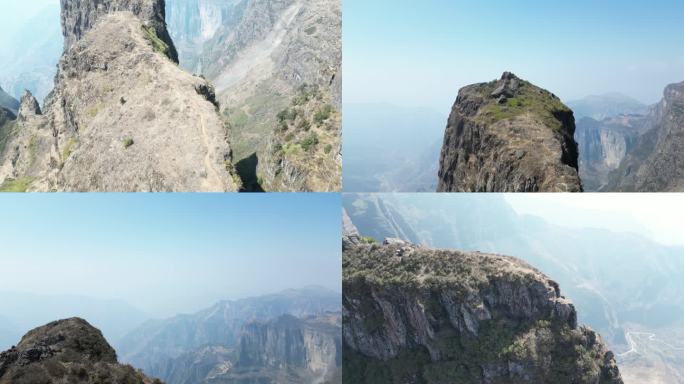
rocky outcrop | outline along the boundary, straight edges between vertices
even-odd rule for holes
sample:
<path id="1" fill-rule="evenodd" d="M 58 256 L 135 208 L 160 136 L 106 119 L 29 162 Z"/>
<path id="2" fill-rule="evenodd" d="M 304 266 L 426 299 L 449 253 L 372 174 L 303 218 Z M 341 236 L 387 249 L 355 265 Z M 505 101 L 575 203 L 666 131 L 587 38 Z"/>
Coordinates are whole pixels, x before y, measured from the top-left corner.
<path id="1" fill-rule="evenodd" d="M 143 26 L 154 33 L 169 49 L 164 53 L 173 61 L 178 62 L 178 54 L 167 30 L 165 17 L 166 7 L 165 0 L 61 0 L 61 20 L 65 51 L 67 51 L 91 29 L 92 29 L 100 18 L 113 13 L 124 11 L 132 12 L 142 22 Z"/>
<path id="2" fill-rule="evenodd" d="M 30 91 L 26 90 L 22 96 L 18 112 L 17 117 L 20 121 L 24 121 L 37 115 L 41 115 L 42 114 L 39 103 L 31 93 Z"/>
<path id="3" fill-rule="evenodd" d="M 579 151 L 579 172 L 585 191 L 602 191 L 608 186 L 610 173 L 618 168 L 623 160 L 633 149 L 638 138 L 649 129 L 648 118 L 642 115 L 619 115 L 598 121 L 587 117 L 578 120 L 575 136 Z"/>
<path id="4" fill-rule="evenodd" d="M 26 190 L 49 191 L 234 191 L 239 190 L 239 179 L 233 170 L 226 128 L 216 110 L 213 88 L 207 81 L 184 72 L 173 62 L 173 44 L 165 37 L 164 0 L 116 0 L 90 1 L 62 0 L 62 17 L 64 24 L 65 51 L 60 61 L 55 88 L 46 101 L 43 115 L 29 118 L 19 126 L 0 157 L 0 183 L 22 181 Z"/>
<path id="5" fill-rule="evenodd" d="M 574 139 L 575 124 L 573 114 L 555 95 L 515 76 L 507 71 L 498 81 L 467 86 L 460 90 L 448 121 L 440 158 L 438 192 L 536 192 L 551 191 L 576 192 L 582 190 L 578 172 L 578 158 L 577 145 Z"/>
<path id="6" fill-rule="evenodd" d="M 143 384 L 162 383 L 151 379 L 129 366 L 118 364 L 115 351 L 107 342 L 99 331 L 84 320 L 77 318 L 72 318 L 53 322 L 33 330 L 26 334 L 17 346 L 0 354 L 0 384 L 24 384 L 46 383 L 63 384 L 76 382 L 85 384 L 106 383 L 120 383 Z"/>
<path id="7" fill-rule="evenodd" d="M 611 180 L 607 189 L 617 191 L 640 191 L 644 192 L 673 191 L 684 191 L 684 167 L 680 166 L 684 159 L 684 82 L 668 85 L 665 90 L 663 100 L 654 107 L 648 116 L 650 129 L 639 137 L 634 147 L 621 163 L 619 167 L 610 176 Z"/>
<path id="8" fill-rule="evenodd" d="M 383 244 L 363 244 L 345 248 L 343 252 L 343 315 L 344 367 L 345 379 L 355 383 L 447 383 L 623 383 L 613 354 L 609 351 L 595 332 L 577 324 L 577 314 L 571 302 L 562 296 L 556 283 L 523 261 L 507 256 L 419 247 L 405 242 L 388 241 Z"/>
<path id="9" fill-rule="evenodd" d="M 0 107 L 8 110 L 16 115 L 19 109 L 20 103 L 13 97 L 7 93 L 0 86 Z"/>

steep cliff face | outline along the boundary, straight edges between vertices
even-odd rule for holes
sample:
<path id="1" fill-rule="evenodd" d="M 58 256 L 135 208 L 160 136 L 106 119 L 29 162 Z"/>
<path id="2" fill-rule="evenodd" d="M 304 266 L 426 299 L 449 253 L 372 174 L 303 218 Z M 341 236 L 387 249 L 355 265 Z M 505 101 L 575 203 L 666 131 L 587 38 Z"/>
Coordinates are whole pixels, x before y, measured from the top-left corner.
<path id="1" fill-rule="evenodd" d="M 19 124 L 5 151 L 0 156 L 0 183 L 23 180 L 27 190 L 55 191 L 237 191 L 240 181 L 233 172 L 226 128 L 216 110 L 217 106 L 212 86 L 206 80 L 186 74 L 174 64 L 175 50 L 164 29 L 164 0 L 138 0 L 74 1 L 62 0 L 62 18 L 64 25 L 65 51 L 60 61 L 54 90 L 48 98 L 42 115 L 36 114 Z"/>
<path id="2" fill-rule="evenodd" d="M 644 134 L 640 136 L 631 152 L 621 163 L 619 168 L 612 173 L 609 190 L 654 192 L 661 191 L 684 191 L 684 167 L 680 166 L 684 152 L 684 82 L 668 85 L 664 92 L 664 98 L 651 112 L 648 117 L 652 128 Z"/>
<path id="3" fill-rule="evenodd" d="M 238 383 L 266 382 L 281 383 L 341 383 L 341 317 L 339 313 L 325 316 L 303 319 L 285 315 L 265 323 L 250 323 L 244 329 L 238 349 L 238 358 L 233 370 L 224 375 L 223 380 Z"/>
<path id="4" fill-rule="evenodd" d="M 222 1 L 208 0 L 167 0 L 167 20 L 171 36 L 176 44 L 179 53 L 180 65 L 194 73 L 203 73 L 201 60 L 204 50 L 204 44 L 211 39 L 224 28 L 231 28 L 236 25 L 243 13 L 247 2 L 239 0 L 226 0 Z"/>
<path id="5" fill-rule="evenodd" d="M 577 144 L 574 140 L 575 123 L 572 111 L 562 104 L 556 96 L 507 72 L 497 81 L 467 86 L 461 89 L 449 117 L 440 159 L 438 192 L 459 192 L 476 191 L 509 192 L 558 191 L 576 192 L 582 190 L 577 170 L 578 166 Z"/>
<path id="6" fill-rule="evenodd" d="M 99 331 L 82 319 L 74 318 L 53 322 L 33 330 L 26 334 L 17 346 L 0 354 L 0 384 L 25 384 L 46 383 L 63 384 L 76 382 L 85 384 L 106 383 L 120 383 L 143 384 L 162 383 L 157 380 L 153 380 L 136 371 L 132 367 L 118 364 L 116 354 Z"/>
<path id="7" fill-rule="evenodd" d="M 200 0 L 176 0 L 169 3 L 174 7 L 186 7 L 194 9 L 189 19 L 175 20 L 171 23 L 173 35 L 183 36 L 185 43 L 181 45 L 181 63 L 188 68 L 202 74 L 215 84 L 224 117 L 230 126 L 230 137 L 235 149 L 235 162 L 247 190 L 299 191 L 312 190 L 320 191 L 341 190 L 341 122 L 339 117 L 341 108 L 341 6 L 338 0 L 314 0 L 232 1 L 220 3 L 220 8 Z M 283 122 L 283 114 L 293 116 L 291 121 Z"/>
<path id="8" fill-rule="evenodd" d="M 220 376 L 232 375 L 237 361 L 242 338 L 248 325 L 255 322 L 265 324 L 284 315 L 292 316 L 303 319 L 313 316 L 324 319 L 327 312 L 340 312 L 340 299 L 339 294 L 318 288 L 288 291 L 272 295 L 235 301 L 226 301 L 194 314 L 178 316 L 174 318 L 146 323 L 123 339 L 118 347 L 123 360 L 143 369 L 146 373 L 159 377 L 169 384 L 186 384 L 201 383 Z M 244 364 L 242 372 L 248 377 L 247 372 L 257 369 L 255 365 Z M 254 351 L 256 355 L 265 356 L 260 351 Z M 272 370 L 267 370 L 264 375 L 273 374 Z"/>
<path id="9" fill-rule="evenodd" d="M 165 13 L 165 0 L 61 0 L 61 20 L 65 51 L 66 52 L 92 28 L 101 17 L 114 13 L 124 11 L 128 11 L 136 15 L 145 27 L 154 33 L 167 47 L 166 54 L 174 61 L 178 62 L 178 54 L 166 28 Z"/>
<path id="10" fill-rule="evenodd" d="M 575 136 L 579 151 L 579 172 L 585 191 L 600 191 L 605 189 L 609 181 L 609 174 L 618 168 L 622 161 L 632 150 L 639 136 L 649 129 L 648 118 L 642 115 L 619 115 L 598 121 L 591 118 L 583 118 L 578 121 Z"/>
<path id="11" fill-rule="evenodd" d="M 588 328 L 577 325 L 577 315 L 573 305 L 560 294 L 559 286 L 541 273 L 522 261 L 506 256 L 424 248 L 397 239 L 387 239 L 383 245 L 345 242 L 343 257 L 343 310 L 344 370 L 345 378 L 356 383 L 442 383 L 446 382 L 475 383 L 623 383 L 612 352 L 608 351 L 598 335 Z"/>

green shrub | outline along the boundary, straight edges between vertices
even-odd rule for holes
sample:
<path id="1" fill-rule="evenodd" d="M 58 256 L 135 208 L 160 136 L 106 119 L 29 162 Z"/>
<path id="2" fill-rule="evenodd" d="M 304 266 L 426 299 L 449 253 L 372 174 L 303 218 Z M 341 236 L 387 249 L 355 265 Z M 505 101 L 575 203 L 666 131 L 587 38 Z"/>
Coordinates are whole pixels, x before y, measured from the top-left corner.
<path id="1" fill-rule="evenodd" d="M 331 105 L 325 105 L 325 106 L 317 111 L 314 115 L 314 122 L 318 125 L 319 125 L 325 121 L 330 118 L 331 114 L 332 114 L 333 108 Z"/>
<path id="2" fill-rule="evenodd" d="M 308 33 L 306 34 L 311 35 L 315 33 L 316 32 L 316 28 L 317 27 L 314 26 L 310 27 L 306 29 L 305 28 L 305 33 Z"/>
<path id="3" fill-rule="evenodd" d="M 294 134 L 292 133 L 290 133 L 286 135 L 285 140 L 287 142 L 289 142 L 293 140 L 294 138 Z"/>
<path id="4" fill-rule="evenodd" d="M 327 144 L 324 149 L 325 154 L 329 154 L 332 150 L 332 146 L 331 144 Z"/>
<path id="5" fill-rule="evenodd" d="M 307 151 L 319 143 L 319 141 L 318 136 L 314 133 L 312 133 L 304 139 L 300 144 L 303 149 Z"/>
<path id="6" fill-rule="evenodd" d="M 123 144 L 126 149 L 130 147 L 134 144 L 134 140 L 132 138 L 128 138 L 124 140 Z"/>
<path id="7" fill-rule="evenodd" d="M 309 131 L 311 127 L 311 125 L 309 121 L 307 119 L 303 118 L 301 119 L 297 125 L 298 128 L 303 130 L 305 131 Z"/>

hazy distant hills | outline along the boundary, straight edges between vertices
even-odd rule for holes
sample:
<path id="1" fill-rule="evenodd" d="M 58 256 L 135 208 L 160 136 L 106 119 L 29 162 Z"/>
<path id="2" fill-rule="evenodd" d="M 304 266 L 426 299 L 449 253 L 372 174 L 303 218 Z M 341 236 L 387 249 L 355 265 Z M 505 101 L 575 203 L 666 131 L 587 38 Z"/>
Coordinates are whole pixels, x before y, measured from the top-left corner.
<path id="1" fill-rule="evenodd" d="M 627 115 L 632 114 L 644 114 L 648 112 L 648 106 L 635 99 L 620 93 L 607 93 L 600 95 L 593 95 L 577 100 L 568 101 L 567 104 L 573 111 L 577 120 L 583 117 L 590 117 L 596 120 L 612 117 L 623 114 Z"/>
<path id="2" fill-rule="evenodd" d="M 443 138 L 446 117 L 428 109 L 403 107 L 387 104 L 367 104 L 344 103 L 344 191 L 355 192 L 393 191 L 402 192 L 430 192 L 436 190 L 439 153 Z"/>
<path id="3" fill-rule="evenodd" d="M 41 103 L 53 87 L 53 79 L 57 71 L 56 66 L 63 48 L 63 43 L 60 26 L 59 16 L 60 10 L 59 3 L 55 1 L 54 4 L 48 6 L 25 24 L 22 29 L 15 32 L 10 45 L 3 50 L 0 46 L 0 85 L 11 95 L 17 99 L 21 97 L 25 89 L 29 89 Z"/>
<path id="4" fill-rule="evenodd" d="M 630 349 L 627 335 L 636 330 L 655 333 L 655 340 L 662 340 L 681 333 L 684 328 L 684 282 L 679 278 L 684 272 L 684 248 L 661 245 L 647 238 L 630 233 L 613 232 L 601 229 L 572 229 L 555 226 L 535 217 L 517 215 L 500 196 L 471 196 L 466 198 L 450 195 L 440 199 L 398 195 L 371 196 L 350 194 L 344 197 L 344 206 L 360 232 L 377 238 L 402 237 L 414 242 L 439 247 L 483 251 L 516 256 L 525 260 L 558 282 L 577 307 L 581 323 L 586 323 L 599 332 L 618 355 L 618 362 L 622 363 L 620 354 Z M 629 359 L 627 366 L 619 365 L 623 374 L 638 371 L 651 364 L 662 364 L 678 378 L 684 376 L 684 355 L 672 349 L 653 345 L 641 356 L 628 354 Z M 645 337 L 639 342 L 647 343 L 649 338 Z"/>
<path id="5" fill-rule="evenodd" d="M 114 300 L 103 300 L 79 296 L 53 295 L 43 295 L 15 292 L 0 292 L 0 300 L 2 304 L 2 310 L 0 316 L 0 350 L 5 349 L 17 342 L 24 333 L 35 327 L 57 319 L 77 316 L 89 319 L 91 323 L 100 329 L 109 340 L 114 341 L 126 334 L 149 318 L 147 314 L 125 302 Z"/>
<path id="6" fill-rule="evenodd" d="M 334 376 L 338 362 L 335 357 L 339 350 L 336 346 L 341 335 L 341 322 L 336 326 L 341 306 L 341 294 L 321 288 L 311 287 L 300 290 L 292 290 L 270 295 L 233 301 L 224 301 L 197 313 L 177 316 L 169 319 L 149 321 L 123 338 L 117 345 L 122 360 L 144 370 L 147 374 L 160 378 L 170 384 L 209 382 L 212 377 L 221 382 L 241 378 L 245 383 L 256 382 L 254 377 L 290 377 L 278 382 L 306 382 Z M 247 356 L 259 356 L 274 355 L 272 361 L 280 361 L 280 367 L 257 363 Z M 278 356 L 282 348 L 298 352 L 292 358 L 297 361 L 287 361 Z M 309 360 L 322 362 L 317 366 L 302 363 L 302 359 L 307 356 Z M 250 367 L 261 372 L 248 374 Z M 320 340 L 319 344 L 306 344 L 312 340 Z M 270 340 L 265 345 L 256 340 Z M 282 315 L 289 315 L 291 319 L 282 319 Z M 289 369 L 292 377 L 285 374 Z M 262 337 L 254 333 L 264 333 Z"/>

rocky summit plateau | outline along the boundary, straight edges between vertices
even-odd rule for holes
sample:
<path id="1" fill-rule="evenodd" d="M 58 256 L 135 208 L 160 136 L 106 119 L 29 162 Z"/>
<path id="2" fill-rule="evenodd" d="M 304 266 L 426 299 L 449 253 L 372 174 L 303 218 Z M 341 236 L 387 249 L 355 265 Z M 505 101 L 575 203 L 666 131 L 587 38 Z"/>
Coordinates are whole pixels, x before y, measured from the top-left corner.
<path id="1" fill-rule="evenodd" d="M 574 139 L 575 125 L 573 112 L 553 94 L 519 78 L 510 72 L 505 72 L 499 80 L 467 86 L 460 90 L 448 120 L 440 158 L 438 192 L 574 192 L 583 191 L 578 172 L 578 155 L 577 144 Z"/>
<path id="2" fill-rule="evenodd" d="M 576 307 L 562 295 L 558 284 L 525 262 L 508 256 L 422 247 L 399 239 L 386 239 L 382 245 L 358 235 L 358 231 L 350 231 L 343 238 L 343 363 L 345 380 L 358 383 L 623 383 L 613 354 L 605 345 L 599 335 L 587 327 L 578 325 Z"/>
<path id="3" fill-rule="evenodd" d="M 28 332 L 17 345 L 6 351 L 0 353 L 0 384 L 33 384 L 40 383 L 63 384 L 72 383 L 95 384 L 162 384 L 159 380 L 150 378 L 130 366 L 119 364 L 114 350 L 103 337 L 101 332 L 79 317 L 52 322 Z"/>

